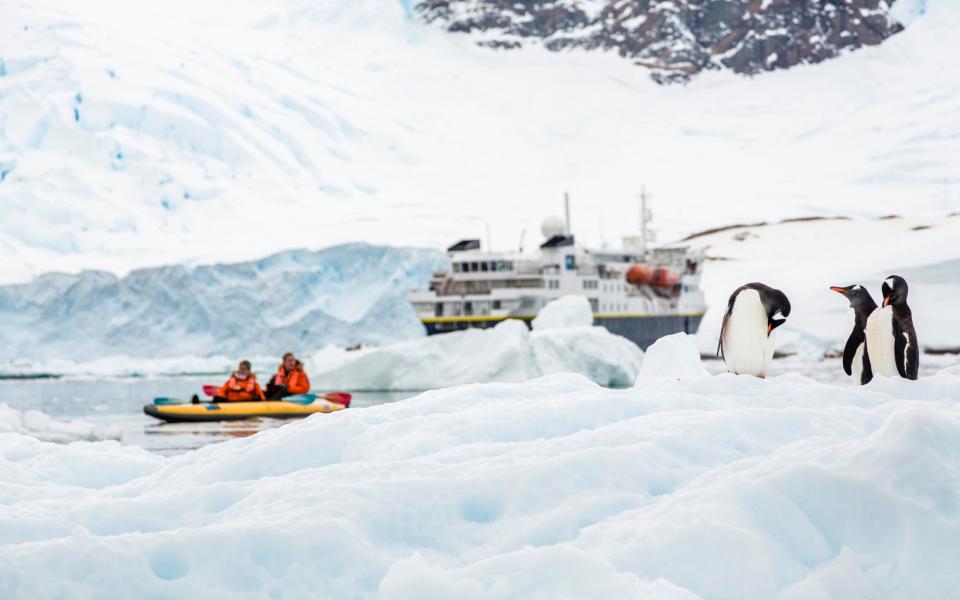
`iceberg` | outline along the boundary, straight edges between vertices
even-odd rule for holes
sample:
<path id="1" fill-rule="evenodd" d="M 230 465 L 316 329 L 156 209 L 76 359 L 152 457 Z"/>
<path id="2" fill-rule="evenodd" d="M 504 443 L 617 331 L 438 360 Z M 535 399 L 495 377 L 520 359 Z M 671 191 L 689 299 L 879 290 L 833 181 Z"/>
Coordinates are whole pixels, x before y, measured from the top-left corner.
<path id="1" fill-rule="evenodd" d="M 94 423 L 83 420 L 64 421 L 55 419 L 40 411 L 34 410 L 22 411 L 0 402 L 0 435 L 7 433 L 16 433 L 30 436 L 39 440 L 51 442 L 69 442 L 81 440 L 92 441 L 111 439 L 119 439 L 121 435 L 120 429 L 111 425 Z"/>
<path id="2" fill-rule="evenodd" d="M 709 598 L 939 597 L 960 585 L 960 543 L 960 419 L 955 406 L 960 374 L 942 372 L 915 382 L 878 378 L 868 386 L 833 385 L 790 374 L 764 380 L 743 376 L 665 377 L 627 389 L 606 389 L 577 374 L 556 374 L 521 383 L 474 384 L 432 391 L 395 403 L 322 415 L 171 458 L 110 442 L 45 443 L 17 433 L 0 434 L 0 596 L 8 598 L 114 596 L 118 580 L 129 597 L 517 598 L 604 597 Z M 699 362 L 682 338 L 649 348 L 650 364 L 682 359 L 675 373 L 694 373 Z"/>
<path id="3" fill-rule="evenodd" d="M 295 250 L 244 263 L 191 266 L 183 265 L 136 270 L 121 278 L 108 273 L 87 271 L 77 275 L 46 274 L 27 284 L 0 286 L 0 363 L 52 363 L 67 371 L 126 371 L 138 359 L 157 360 L 191 356 L 203 357 L 232 356 L 231 365 L 241 356 L 272 356 L 326 344 L 386 343 L 425 335 L 423 328 L 406 299 L 407 292 L 425 285 L 432 272 L 448 268 L 447 258 L 436 250 L 379 246 L 355 243 L 315 251 Z M 70 361 L 96 364 L 70 366 Z"/>
<path id="4" fill-rule="evenodd" d="M 368 390 L 424 390 L 469 383 L 504 382 L 522 382 L 548 374 L 566 372 L 582 374 L 597 384 L 608 387 L 626 387 L 632 385 L 640 369 L 644 354 L 634 343 L 599 326 L 592 326 L 592 314 L 586 297 L 566 296 L 548 303 L 533 320 L 531 332 L 521 320 L 508 319 L 489 329 L 471 329 L 426 337 L 373 349 L 348 352 L 327 348 L 307 359 L 314 385 L 331 389 Z"/>

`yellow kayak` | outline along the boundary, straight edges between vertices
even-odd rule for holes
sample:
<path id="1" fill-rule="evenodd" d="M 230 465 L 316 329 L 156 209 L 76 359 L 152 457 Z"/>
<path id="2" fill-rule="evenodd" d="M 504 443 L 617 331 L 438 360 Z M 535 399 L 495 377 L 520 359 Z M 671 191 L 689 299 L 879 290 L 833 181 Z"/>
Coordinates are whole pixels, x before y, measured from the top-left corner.
<path id="1" fill-rule="evenodd" d="M 327 413 L 345 409 L 344 405 L 319 398 L 308 404 L 283 401 L 238 401 L 232 402 L 188 404 L 168 404 L 164 405 L 150 404 L 144 405 L 143 410 L 145 414 L 169 422 L 185 422 L 239 420 L 257 417 L 282 418 L 301 418 L 317 413 Z"/>

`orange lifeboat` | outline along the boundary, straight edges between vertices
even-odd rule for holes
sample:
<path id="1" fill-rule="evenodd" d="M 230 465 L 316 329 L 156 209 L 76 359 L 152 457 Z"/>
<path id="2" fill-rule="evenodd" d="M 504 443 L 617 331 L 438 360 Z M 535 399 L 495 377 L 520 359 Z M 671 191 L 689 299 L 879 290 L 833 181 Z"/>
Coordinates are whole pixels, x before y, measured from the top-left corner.
<path id="1" fill-rule="evenodd" d="M 653 271 L 650 284 L 657 287 L 670 287 L 680 284 L 680 277 L 675 273 L 665 268 L 658 268 Z"/>
<path id="2" fill-rule="evenodd" d="M 650 284 L 654 274 L 653 270 L 641 264 L 633 264 L 626 273 L 626 282 L 636 285 Z"/>

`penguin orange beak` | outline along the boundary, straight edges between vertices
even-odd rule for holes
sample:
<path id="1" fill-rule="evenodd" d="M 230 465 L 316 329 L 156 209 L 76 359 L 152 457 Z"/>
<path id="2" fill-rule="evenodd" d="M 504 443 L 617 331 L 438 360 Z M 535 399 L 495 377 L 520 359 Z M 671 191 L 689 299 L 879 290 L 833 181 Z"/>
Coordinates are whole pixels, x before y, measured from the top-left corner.
<path id="1" fill-rule="evenodd" d="M 773 324 L 769 323 L 768 324 L 768 337 L 772 332 L 773 328 Z"/>
<path id="2" fill-rule="evenodd" d="M 884 297 L 882 301 L 882 307 L 886 307 L 888 305 L 890 300 L 889 297 Z"/>
<path id="3" fill-rule="evenodd" d="M 831 290 L 845 295 L 847 294 L 847 290 L 845 288 L 837 286 L 831 286 L 830 288 Z"/>

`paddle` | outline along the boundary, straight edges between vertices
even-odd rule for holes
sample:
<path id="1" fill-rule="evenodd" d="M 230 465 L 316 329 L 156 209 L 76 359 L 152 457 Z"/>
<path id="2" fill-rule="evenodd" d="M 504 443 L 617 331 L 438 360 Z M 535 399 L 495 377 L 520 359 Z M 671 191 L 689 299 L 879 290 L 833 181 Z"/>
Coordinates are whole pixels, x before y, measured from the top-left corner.
<path id="1" fill-rule="evenodd" d="M 329 401 L 338 403 L 344 405 L 345 407 L 349 407 L 352 400 L 352 396 L 350 393 L 342 392 L 331 392 L 323 395 L 323 398 Z"/>
<path id="2" fill-rule="evenodd" d="M 212 397 L 216 396 L 219 390 L 219 386 L 209 385 L 203 385 L 202 388 L 204 394 L 208 396 Z"/>

